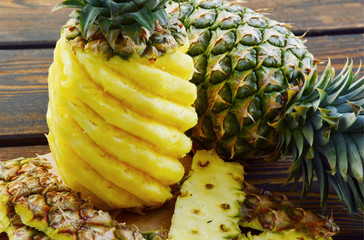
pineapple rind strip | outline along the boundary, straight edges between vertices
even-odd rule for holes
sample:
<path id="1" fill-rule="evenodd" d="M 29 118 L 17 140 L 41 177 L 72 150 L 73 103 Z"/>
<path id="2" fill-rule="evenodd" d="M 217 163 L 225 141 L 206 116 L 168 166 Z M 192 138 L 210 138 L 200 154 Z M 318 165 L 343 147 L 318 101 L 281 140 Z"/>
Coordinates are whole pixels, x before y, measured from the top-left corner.
<path id="1" fill-rule="evenodd" d="M 184 105 L 176 104 L 167 100 L 151 94 L 133 85 L 127 79 L 120 76 L 106 66 L 100 68 L 99 63 L 95 63 L 95 59 L 88 57 L 88 54 L 83 55 L 77 54 L 77 58 L 94 82 L 102 87 L 107 92 L 128 106 L 129 108 L 137 113 L 165 124 L 176 128 L 184 132 L 197 124 L 197 115 L 193 107 L 189 105 Z M 64 45 L 71 51 L 64 41 L 65 40 L 61 39 L 61 44 Z"/>
<path id="2" fill-rule="evenodd" d="M 65 77 L 71 82 L 72 88 L 64 88 L 63 94 L 66 96 L 74 95 L 76 94 L 80 99 L 101 116 L 103 116 L 105 121 L 127 132 L 152 144 L 157 148 L 159 152 L 164 152 L 167 154 L 177 158 L 182 158 L 190 151 L 192 144 L 191 140 L 182 132 L 176 129 L 151 120 L 132 111 L 126 107 L 119 101 L 114 98 L 109 94 L 101 90 L 93 82 L 76 60 L 74 54 L 65 47 L 63 45 L 60 57 L 59 55 L 59 50 L 55 52 L 55 58 L 58 62 L 62 61 L 63 63 Z"/>
<path id="3" fill-rule="evenodd" d="M 15 214 L 14 207 L 9 204 L 11 203 L 5 203 L 0 200 L 0 224 L 3 228 L 7 234 L 9 240 L 51 240 L 48 236 L 42 232 L 39 231 L 34 228 L 24 225 L 21 220 L 19 215 Z"/>
<path id="4" fill-rule="evenodd" d="M 53 103 L 58 111 L 53 113 L 54 124 L 58 126 L 58 127 L 54 133 L 66 141 L 71 148 L 89 164 L 96 171 L 103 177 L 114 184 L 141 199 L 146 203 L 154 205 L 159 202 L 163 202 L 167 199 L 171 198 L 170 189 L 168 186 L 163 185 L 151 177 L 147 174 L 140 171 L 119 161 L 100 149 L 88 136 L 84 134 L 82 129 L 65 113 L 60 111 L 60 107 Z M 72 132 L 67 130 L 72 128 Z M 63 127 L 67 125 L 67 129 Z"/>
<path id="5" fill-rule="evenodd" d="M 281 239 L 288 240 L 296 240 L 300 239 L 309 240 L 314 240 L 313 238 L 306 234 L 302 233 L 299 232 L 294 229 L 289 229 L 291 230 L 285 230 L 278 232 L 264 232 L 258 235 L 253 235 L 249 232 L 245 234 L 241 234 L 238 239 L 239 240 L 283 240 Z M 319 238 L 315 238 L 315 240 L 332 240 L 332 237 L 328 238 L 318 237 Z"/>
<path id="6" fill-rule="evenodd" d="M 49 163 L 39 158 L 26 159 L 22 158 L 2 162 L 1 175 L 0 195 L 4 203 L 13 205 L 16 213 L 20 216 L 22 222 L 26 225 L 34 228 L 45 233 L 54 240 L 75 239 L 131 239 L 140 240 L 145 239 L 137 229 L 131 229 L 114 221 L 108 213 L 101 211 L 94 210 L 88 201 L 81 198 L 79 194 L 73 192 L 48 171 L 51 167 Z"/>

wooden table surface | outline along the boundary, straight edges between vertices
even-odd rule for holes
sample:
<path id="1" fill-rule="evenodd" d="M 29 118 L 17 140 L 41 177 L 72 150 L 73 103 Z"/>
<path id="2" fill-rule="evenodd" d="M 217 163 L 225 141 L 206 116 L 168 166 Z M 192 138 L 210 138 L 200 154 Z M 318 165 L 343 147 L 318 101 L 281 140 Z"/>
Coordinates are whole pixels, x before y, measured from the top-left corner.
<path id="1" fill-rule="evenodd" d="M 52 61 L 53 49 L 58 38 L 61 26 L 67 21 L 69 12 L 66 10 L 50 15 L 50 9 L 60 0 L 0 0 L 0 161 L 22 156 L 27 157 L 48 153 L 49 149 L 45 136 L 48 131 L 45 116 L 48 102 L 47 83 L 48 68 Z M 352 58 L 357 69 L 360 60 L 364 61 L 364 37 L 363 0 L 249 0 L 244 4 L 254 10 L 268 8 L 269 17 L 278 21 L 292 24 L 292 31 L 298 35 L 302 35 L 306 30 L 310 30 L 306 36 L 306 45 L 316 58 L 326 61 L 329 56 L 335 68 L 340 69 L 348 58 Z M 300 193 L 298 189 L 291 190 L 290 185 L 282 186 L 287 176 L 286 172 L 290 165 L 289 159 L 273 164 L 260 165 L 256 164 L 250 164 L 246 166 L 247 176 L 249 182 L 270 190 L 280 191 L 284 193 L 293 201 L 298 201 Z M 364 239 L 363 215 L 359 218 L 354 218 L 348 215 L 343 205 L 334 194 L 330 194 L 327 215 L 333 214 L 336 222 L 341 228 L 341 233 L 334 239 Z M 152 211 L 145 216 L 123 213 L 117 218 L 128 223 L 135 223 L 143 230 L 154 227 L 169 227 L 169 218 L 173 211 L 173 203 L 168 203 L 165 209 Z M 312 191 L 302 205 L 303 208 L 320 211 L 318 186 L 314 186 Z M 1 235 L 0 239 L 7 239 L 5 235 Z M 321 70 L 326 66 L 322 64 Z"/>

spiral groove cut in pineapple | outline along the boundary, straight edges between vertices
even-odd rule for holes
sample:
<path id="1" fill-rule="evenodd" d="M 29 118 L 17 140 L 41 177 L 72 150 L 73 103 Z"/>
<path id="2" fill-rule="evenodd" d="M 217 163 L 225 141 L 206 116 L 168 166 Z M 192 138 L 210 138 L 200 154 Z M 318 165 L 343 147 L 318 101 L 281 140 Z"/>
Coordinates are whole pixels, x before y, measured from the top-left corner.
<path id="1" fill-rule="evenodd" d="M 180 181 L 184 173 L 184 168 L 178 159 L 190 151 L 192 145 L 191 140 L 183 133 L 197 124 L 197 116 L 191 104 L 196 100 L 196 86 L 188 81 L 192 76 L 194 69 L 192 59 L 182 52 L 182 48 L 170 52 L 163 56 L 149 60 L 145 57 L 134 56 L 127 60 L 115 56 L 109 59 L 101 54 L 95 54 L 88 50 L 75 47 L 62 34 L 54 52 L 54 60 L 49 73 L 49 92 L 50 98 L 47 116 L 47 120 L 50 131 L 48 139 L 60 173 L 64 181 L 71 187 L 89 197 L 99 208 L 138 208 L 159 206 L 172 197 L 169 186 Z"/>

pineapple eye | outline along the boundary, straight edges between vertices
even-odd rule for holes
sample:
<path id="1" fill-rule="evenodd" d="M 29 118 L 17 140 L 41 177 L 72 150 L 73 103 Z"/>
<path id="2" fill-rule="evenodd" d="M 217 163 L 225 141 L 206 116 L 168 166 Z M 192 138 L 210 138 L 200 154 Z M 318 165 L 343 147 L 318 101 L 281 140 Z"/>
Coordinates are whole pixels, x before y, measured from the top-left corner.
<path id="1" fill-rule="evenodd" d="M 200 212 L 200 210 L 196 209 L 194 209 L 193 212 L 195 214 L 199 214 Z"/>
<path id="2" fill-rule="evenodd" d="M 209 166 L 210 162 L 208 161 L 205 162 L 207 163 L 203 163 L 200 161 L 199 160 L 198 165 L 201 167 L 205 167 Z"/>
<path id="3" fill-rule="evenodd" d="M 230 205 L 228 204 L 224 204 L 226 203 L 222 204 L 221 203 L 221 207 L 225 210 L 229 210 L 230 209 Z"/>
<path id="4" fill-rule="evenodd" d="M 210 189 L 214 188 L 214 185 L 213 184 L 207 184 L 204 186 L 208 189 Z"/>
<path id="5" fill-rule="evenodd" d="M 229 229 L 226 225 L 222 224 L 221 223 L 220 228 L 223 232 L 228 232 L 229 230 Z"/>

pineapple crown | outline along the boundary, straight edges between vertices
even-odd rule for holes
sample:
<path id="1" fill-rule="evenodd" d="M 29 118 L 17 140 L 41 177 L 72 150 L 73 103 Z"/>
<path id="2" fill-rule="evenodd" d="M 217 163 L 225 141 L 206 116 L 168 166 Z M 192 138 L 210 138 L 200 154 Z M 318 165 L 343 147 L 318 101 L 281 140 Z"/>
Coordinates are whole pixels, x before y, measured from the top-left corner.
<path id="1" fill-rule="evenodd" d="M 52 13 L 64 8 L 76 8 L 70 15 L 71 18 L 76 20 L 76 24 L 72 25 L 78 30 L 78 34 L 72 34 L 74 39 L 79 35 L 87 42 L 101 37 L 105 39 L 110 47 L 112 52 L 128 57 L 132 55 L 135 51 L 141 55 L 163 55 L 170 49 L 182 44 L 187 41 L 187 33 L 183 30 L 183 25 L 176 20 L 169 17 L 165 10 L 165 5 L 168 0 L 66 0 L 53 7 Z"/>
<path id="2" fill-rule="evenodd" d="M 292 155 L 293 162 L 287 182 L 294 179 L 296 185 L 302 177 L 303 183 L 301 199 L 305 198 L 312 185 L 314 175 L 316 175 L 319 183 L 322 208 L 325 212 L 330 184 L 347 207 L 350 213 L 354 215 L 358 214 L 359 209 L 363 209 L 364 189 L 363 175 L 364 169 L 363 133 L 364 129 L 364 77 L 359 78 L 361 65 L 355 74 L 352 70 L 353 64 L 346 64 L 342 71 L 336 76 L 334 70 L 329 62 L 320 80 L 316 70 L 305 76 L 305 83 L 298 94 L 289 94 L 284 117 L 272 124 L 280 133 L 279 144 L 271 159 L 278 160 L 281 155 Z"/>

